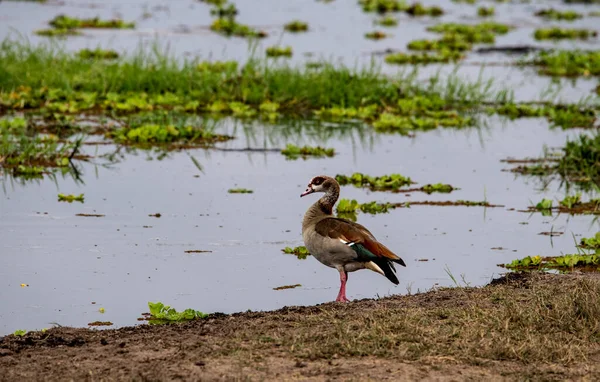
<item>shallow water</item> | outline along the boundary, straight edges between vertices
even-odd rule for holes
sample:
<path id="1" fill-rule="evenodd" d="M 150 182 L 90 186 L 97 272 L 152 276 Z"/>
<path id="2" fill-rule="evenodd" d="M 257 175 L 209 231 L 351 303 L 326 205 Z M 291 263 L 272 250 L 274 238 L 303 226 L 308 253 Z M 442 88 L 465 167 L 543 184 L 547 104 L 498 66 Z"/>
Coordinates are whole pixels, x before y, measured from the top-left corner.
<path id="1" fill-rule="evenodd" d="M 129 326 L 147 309 L 147 301 L 161 301 L 182 310 L 191 307 L 207 312 L 231 312 L 333 301 L 339 285 L 338 274 L 310 257 L 304 261 L 281 253 L 282 247 L 302 245 L 300 225 L 303 213 L 317 197 L 298 198 L 311 177 L 318 174 L 349 174 L 356 171 L 375 175 L 402 173 L 420 184 L 446 182 L 461 189 L 450 194 L 404 194 L 374 193 L 349 186 L 342 188 L 342 197 L 366 201 L 473 200 L 505 205 L 501 208 L 412 206 L 376 216 L 362 214 L 357 218 L 409 265 L 397 271 L 401 284 L 396 286 L 373 272 L 351 273 L 347 295 L 354 299 L 428 290 L 436 286 L 466 285 L 482 285 L 504 271 L 496 265 L 529 255 L 555 255 L 574 252 L 574 235 L 592 236 L 598 228 L 592 217 L 563 215 L 546 217 L 508 210 L 524 208 L 544 197 L 561 198 L 565 195 L 556 183 L 541 191 L 539 182 L 500 171 L 507 167 L 500 159 L 539 156 L 545 146 L 560 146 L 578 131 L 551 130 L 544 119 L 506 120 L 490 118 L 485 129 L 439 130 L 417 134 L 415 138 L 378 134 L 362 126 L 315 126 L 310 120 L 291 125 L 271 126 L 225 120 L 222 130 L 238 139 L 218 145 L 219 149 L 280 148 L 288 143 L 325 145 L 339 152 L 334 158 L 289 161 L 277 152 L 250 152 L 197 149 L 171 153 L 166 158 L 149 160 L 146 152 L 125 153 L 120 162 L 110 167 L 83 164 L 83 185 L 69 178 L 20 184 L 0 177 L 4 190 L 0 197 L 0 335 L 19 329 L 40 329 L 54 324 L 80 326 L 98 320 Z M 125 4 L 115 0 L 100 3 L 76 2 L 52 3 L 0 2 L 0 38 L 19 32 L 36 43 L 45 39 L 30 34 L 58 14 L 85 17 L 119 17 L 139 23 L 134 31 L 85 31 L 85 36 L 66 39 L 67 49 L 99 46 L 125 51 L 159 40 L 179 55 L 244 60 L 249 56 L 248 43 L 243 39 L 226 39 L 207 30 L 211 20 L 208 5 L 192 1 L 173 1 L 164 6 L 158 1 L 131 1 Z M 349 64 L 369 62 L 372 52 L 388 48 L 402 49 L 410 40 L 434 36 L 424 30 L 439 21 L 475 20 L 476 7 L 440 2 L 451 13 L 439 19 L 413 19 L 399 14 L 400 26 L 391 29 L 394 37 L 375 43 L 362 37 L 373 28 L 374 15 L 365 14 L 354 1 L 328 3 L 297 1 L 278 2 L 264 1 L 237 1 L 240 22 L 263 27 L 272 35 L 259 45 L 258 52 L 279 42 L 295 47 L 294 64 L 323 57 Z M 552 82 L 529 69 L 494 66 L 486 68 L 481 77 L 496 79 L 498 85 L 514 88 L 517 100 L 537 99 Z M 518 30 L 498 38 L 497 45 L 534 44 L 530 33 L 545 21 L 529 16 L 543 5 L 496 4 L 497 20 L 519 24 Z M 471 55 L 457 70 L 460 76 L 476 80 L 481 68 L 468 63 L 507 61 L 506 55 Z M 559 98 L 572 102 L 590 94 L 597 81 L 580 80 L 573 84 L 565 80 Z M 312 30 L 306 34 L 281 36 L 282 24 L 293 19 L 308 20 Z M 57 203 L 56 194 L 85 194 L 85 204 Z M 418 74 L 424 80 L 438 71 L 448 75 L 455 67 L 428 66 Z M 254 194 L 242 195 L 226 193 L 230 187 L 252 188 Z M 593 27 L 598 19 L 587 18 L 567 25 Z M 274 292 L 273 287 L 301 283 L 300 288 Z M 551 238 L 538 233 L 551 230 L 565 233 Z M 76 213 L 99 213 L 105 217 L 76 217 Z M 204 167 L 201 173 L 189 157 L 195 156 Z M 112 152 L 115 146 L 98 146 L 99 152 Z M 208 250 L 212 253 L 186 254 L 186 250 Z M 399 68 L 383 65 L 384 72 L 395 73 Z M 597 49 L 597 40 L 579 45 Z M 590 11 L 599 7 L 574 7 Z M 97 149 L 88 145 L 87 153 Z M 148 216 L 160 212 L 161 218 Z"/>

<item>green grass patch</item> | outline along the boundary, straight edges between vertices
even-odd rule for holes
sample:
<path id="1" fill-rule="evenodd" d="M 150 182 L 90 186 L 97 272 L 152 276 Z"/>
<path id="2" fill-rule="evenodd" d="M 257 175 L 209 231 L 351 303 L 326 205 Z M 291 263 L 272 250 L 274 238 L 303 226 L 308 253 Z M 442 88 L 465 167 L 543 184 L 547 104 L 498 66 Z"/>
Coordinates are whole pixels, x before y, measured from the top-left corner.
<path id="1" fill-rule="evenodd" d="M 449 63 L 458 61 L 464 58 L 463 53 L 451 51 L 443 50 L 442 51 L 433 53 L 419 53 L 415 54 L 405 53 L 395 53 L 385 56 L 385 62 L 389 64 L 410 64 L 414 65 L 423 64 Z"/>
<path id="2" fill-rule="evenodd" d="M 555 27 L 549 28 L 540 28 L 535 30 L 534 35 L 535 40 L 546 40 L 569 39 L 577 39 L 586 40 L 597 36 L 597 32 L 589 29 L 575 29 Z"/>
<path id="3" fill-rule="evenodd" d="M 600 254 L 566 254 L 568 255 L 554 257 L 530 256 L 521 259 L 517 259 L 508 264 L 504 264 L 504 268 L 519 270 L 529 270 L 534 269 L 545 270 L 549 269 L 568 270 L 572 270 L 575 268 L 587 268 L 590 270 L 599 270 L 600 264 Z"/>
<path id="4" fill-rule="evenodd" d="M 109 132 L 108 136 L 114 139 L 117 143 L 144 145 L 164 144 L 176 142 L 191 144 L 210 144 L 228 140 L 233 138 L 229 136 L 219 135 L 214 133 L 206 129 L 178 124 L 141 124 L 143 125 L 120 128 Z"/>
<path id="5" fill-rule="evenodd" d="M 281 154 L 285 156 L 288 159 L 293 160 L 297 159 L 301 157 L 304 159 L 311 157 L 321 158 L 326 157 L 333 157 L 335 154 L 335 150 L 332 148 L 324 148 L 319 146 L 315 147 L 306 146 L 300 147 L 292 144 L 288 144 L 285 148 L 281 150 Z"/>
<path id="6" fill-rule="evenodd" d="M 553 8 L 545 9 L 536 12 L 535 15 L 536 16 L 552 20 L 564 20 L 571 21 L 579 19 L 583 17 L 583 15 L 575 11 L 571 10 L 560 11 Z"/>
<path id="7" fill-rule="evenodd" d="M 569 105 L 537 105 L 525 104 L 507 103 L 503 105 L 489 108 L 489 112 L 507 116 L 512 119 L 527 117 L 546 117 L 553 127 L 559 127 L 564 129 L 575 128 L 590 128 L 594 127 L 597 113 L 595 109 L 587 106 L 573 104 Z"/>
<path id="8" fill-rule="evenodd" d="M 298 259 L 303 260 L 307 258 L 310 254 L 306 248 L 307 247 L 301 246 L 300 246 L 292 248 L 290 247 L 286 247 L 281 251 L 285 254 L 290 254 L 295 255 Z"/>
<path id="9" fill-rule="evenodd" d="M 148 302 L 148 306 L 150 311 L 150 316 L 148 320 L 150 324 L 162 324 L 167 323 L 191 321 L 192 320 L 206 318 L 208 315 L 202 312 L 193 309 L 189 309 L 179 312 L 176 309 L 164 304 L 161 302 Z"/>
<path id="10" fill-rule="evenodd" d="M 67 195 L 60 193 L 58 195 L 58 201 L 61 202 L 65 202 L 72 203 L 75 201 L 82 203 L 84 203 L 84 194 L 75 195 L 71 194 Z"/>
<path id="11" fill-rule="evenodd" d="M 58 15 L 48 23 L 53 27 L 57 29 L 80 29 L 91 28 L 114 29 L 131 29 L 135 28 L 135 23 L 131 22 L 126 22 L 120 19 L 102 20 L 98 18 L 82 19 L 75 18 L 64 15 Z"/>
<path id="12" fill-rule="evenodd" d="M 98 48 L 96 49 L 83 49 L 77 52 L 78 56 L 83 59 L 115 59 L 119 57 L 119 55 L 116 51 L 112 50 L 106 50 Z"/>
<path id="13" fill-rule="evenodd" d="M 592 249 L 596 251 L 597 252 L 599 252 L 600 248 L 600 232 L 598 232 L 593 236 L 595 237 L 587 238 L 583 238 L 580 240 L 579 247 L 581 248 L 588 249 Z"/>
<path id="14" fill-rule="evenodd" d="M 289 46 L 285 47 L 273 46 L 272 47 L 268 47 L 266 50 L 266 56 L 269 57 L 291 57 L 293 53 L 292 48 Z"/>
<path id="15" fill-rule="evenodd" d="M 543 51 L 538 53 L 532 58 L 521 62 L 522 65 L 531 65 L 539 67 L 540 74 L 555 76 L 575 77 L 578 76 L 600 76 L 600 51 L 564 50 L 558 50 L 556 51 Z"/>
<path id="16" fill-rule="evenodd" d="M 296 20 L 294 20 L 284 25 L 284 30 L 288 31 L 293 33 L 304 32 L 308 31 L 309 27 L 308 23 L 302 21 Z"/>
<path id="17" fill-rule="evenodd" d="M 379 176 L 371 176 L 360 173 L 355 173 L 349 176 L 337 174 L 335 178 L 340 185 L 353 185 L 356 187 L 366 187 L 378 191 L 397 190 L 404 186 L 413 184 L 411 178 L 398 174 L 394 174 Z"/>
<path id="18" fill-rule="evenodd" d="M 246 25 L 238 23 L 233 17 L 220 17 L 213 21 L 210 27 L 213 31 L 226 36 L 244 37 L 263 38 L 269 36 L 265 31 L 258 30 Z"/>

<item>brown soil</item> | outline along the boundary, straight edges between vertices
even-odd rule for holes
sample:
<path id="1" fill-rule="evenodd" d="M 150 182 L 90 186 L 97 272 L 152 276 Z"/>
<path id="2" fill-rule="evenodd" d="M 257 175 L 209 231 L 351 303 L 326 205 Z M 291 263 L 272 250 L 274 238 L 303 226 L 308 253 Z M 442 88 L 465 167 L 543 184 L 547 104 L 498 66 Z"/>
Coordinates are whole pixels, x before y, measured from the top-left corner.
<path id="1" fill-rule="evenodd" d="M 458 288 L 438 289 L 419 294 L 358 301 L 346 304 L 332 303 L 306 307 L 291 307 L 269 312 L 248 312 L 230 315 L 218 314 L 187 323 L 156 326 L 148 325 L 103 330 L 60 327 L 43 332 L 31 332 L 22 337 L 10 335 L 0 339 L 0 381 L 41 380 L 109 381 L 114 380 L 156 381 L 171 380 L 434 380 L 554 380 L 575 379 L 596 380 L 600 377 L 600 279 L 595 275 L 510 274 L 482 288 Z"/>

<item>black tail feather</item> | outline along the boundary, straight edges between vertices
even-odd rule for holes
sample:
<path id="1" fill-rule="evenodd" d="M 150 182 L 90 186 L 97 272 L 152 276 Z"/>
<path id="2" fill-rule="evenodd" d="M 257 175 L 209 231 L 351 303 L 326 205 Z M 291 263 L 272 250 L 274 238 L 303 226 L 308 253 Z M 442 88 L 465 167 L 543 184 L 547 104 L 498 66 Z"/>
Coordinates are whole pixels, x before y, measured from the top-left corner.
<path id="1" fill-rule="evenodd" d="M 379 266 L 383 271 L 385 275 L 390 281 L 396 285 L 398 285 L 399 281 L 396 275 L 395 274 L 395 269 L 392 263 L 387 259 L 386 259 L 380 258 L 382 259 L 373 260 L 373 262 Z"/>

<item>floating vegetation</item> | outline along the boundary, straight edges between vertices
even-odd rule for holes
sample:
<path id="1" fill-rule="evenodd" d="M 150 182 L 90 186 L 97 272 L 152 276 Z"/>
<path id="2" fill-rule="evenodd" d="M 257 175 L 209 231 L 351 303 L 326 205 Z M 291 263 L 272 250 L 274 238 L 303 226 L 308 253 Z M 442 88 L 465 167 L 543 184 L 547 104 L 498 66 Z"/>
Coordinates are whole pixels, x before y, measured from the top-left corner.
<path id="1" fill-rule="evenodd" d="M 471 50 L 472 44 L 466 41 L 462 40 L 458 38 L 441 38 L 443 39 L 433 40 L 424 39 L 422 40 L 414 40 L 410 42 L 406 47 L 411 50 L 424 51 L 441 51 L 445 50 L 450 51 L 466 51 Z"/>
<path id="2" fill-rule="evenodd" d="M 556 20 L 565 20 L 570 21 L 582 18 L 583 15 L 572 10 L 560 11 L 553 8 L 545 9 L 539 11 L 535 13 L 535 16 L 542 17 L 547 19 Z"/>
<path id="3" fill-rule="evenodd" d="M 437 184 L 428 184 L 422 187 L 421 188 L 421 192 L 422 191 L 429 194 L 436 192 L 441 193 L 449 193 L 457 189 L 458 188 L 456 188 L 449 184 L 435 183 Z"/>
<path id="4" fill-rule="evenodd" d="M 479 7 L 477 11 L 478 16 L 481 17 L 488 17 L 493 16 L 495 15 L 495 11 L 494 7 Z"/>
<path id="5" fill-rule="evenodd" d="M 75 195 L 69 194 L 71 195 L 67 195 L 60 193 L 58 195 L 58 201 L 61 202 L 66 202 L 71 203 L 75 201 L 79 202 L 84 203 L 84 194 Z"/>
<path id="6" fill-rule="evenodd" d="M 103 214 L 93 214 L 83 213 L 79 213 L 74 216 L 85 217 L 105 217 L 105 215 Z M 101 308 L 101 313 L 103 313 L 103 308 Z"/>
<path id="7" fill-rule="evenodd" d="M 403 11 L 407 9 L 406 3 L 402 0 L 359 0 L 359 3 L 362 7 L 363 11 L 368 12 L 379 12 L 377 13 L 396 12 Z"/>
<path id="8" fill-rule="evenodd" d="M 383 39 L 387 37 L 388 36 L 386 33 L 379 31 L 373 31 L 365 34 L 365 38 L 376 40 Z"/>
<path id="9" fill-rule="evenodd" d="M 160 213 L 153 213 L 155 214 L 150 214 L 147 216 L 152 217 L 159 218 L 163 215 Z"/>
<path id="10" fill-rule="evenodd" d="M 548 199 L 544 198 L 541 201 L 536 204 L 535 209 L 541 212 L 543 216 L 550 216 L 553 202 L 552 199 Z"/>
<path id="11" fill-rule="evenodd" d="M 35 31 L 36 36 L 37 35 L 49 37 L 56 37 L 77 36 L 82 34 L 78 31 L 73 29 L 69 29 L 63 28 L 59 29 L 55 28 L 50 28 L 52 29 L 44 29 Z"/>
<path id="12" fill-rule="evenodd" d="M 356 187 L 367 187 L 373 190 L 381 191 L 388 190 L 397 190 L 401 187 L 412 184 L 413 182 L 411 178 L 403 176 L 399 174 L 393 174 L 374 177 L 359 173 L 355 173 L 350 176 L 341 175 L 337 174 L 335 178 L 341 186 L 352 184 Z"/>
<path id="13" fill-rule="evenodd" d="M 222 4 L 215 7 L 210 10 L 210 14 L 214 16 L 223 17 L 232 17 L 238 14 L 238 10 L 235 5 L 236 4 L 227 4 L 229 5 Z"/>
<path id="14" fill-rule="evenodd" d="M 348 219 L 356 222 L 356 213 L 359 211 L 371 214 L 388 213 L 390 208 L 395 208 L 389 203 L 378 203 L 374 201 L 366 203 L 359 203 L 355 200 L 341 199 L 336 207 L 336 211 L 339 217 Z"/>
<path id="15" fill-rule="evenodd" d="M 469 25 L 470 24 L 448 23 L 442 23 L 427 28 L 428 31 L 447 34 L 458 34 L 466 36 L 476 36 L 479 34 L 489 34 L 502 35 L 508 33 L 513 27 L 508 25 L 490 21 L 477 24 Z"/>
<path id="16" fill-rule="evenodd" d="M 600 51 L 564 50 L 557 50 L 553 51 L 542 51 L 537 53 L 532 59 L 522 61 L 521 65 L 532 65 L 540 67 L 539 73 L 552 76 L 566 76 L 570 77 L 579 76 L 596 76 L 600 75 Z"/>
<path id="17" fill-rule="evenodd" d="M 116 51 L 112 50 L 106 50 L 98 48 L 93 50 L 89 49 L 84 49 L 80 50 L 77 54 L 80 58 L 85 59 L 115 59 L 119 57 L 119 55 Z"/>
<path id="18" fill-rule="evenodd" d="M 589 128 L 593 127 L 596 120 L 596 112 L 594 109 L 577 105 L 550 105 L 536 106 L 528 104 L 523 104 L 507 103 L 503 105 L 489 109 L 489 112 L 507 116 L 512 119 L 527 117 L 546 117 L 553 126 L 557 126 L 564 129 L 571 128 Z"/>
<path id="19" fill-rule="evenodd" d="M 459 52 L 447 51 L 444 50 L 436 53 L 420 53 L 416 54 L 398 53 L 391 54 L 385 57 L 385 62 L 391 64 L 414 64 L 412 65 L 421 64 L 446 63 L 458 61 L 465 57 Z"/>
<path id="20" fill-rule="evenodd" d="M 212 251 L 210 250 L 185 250 L 184 252 L 189 254 L 196 253 L 212 253 Z"/>
<path id="21" fill-rule="evenodd" d="M 597 36 L 597 32 L 592 30 L 586 29 L 572 29 L 556 27 L 550 28 L 544 28 L 536 29 L 534 33 L 534 38 L 537 40 L 560 39 L 580 39 L 584 40 L 592 38 Z"/>
<path id="22" fill-rule="evenodd" d="M 551 269 L 568 270 L 575 268 L 587 268 L 591 270 L 598 270 L 600 263 L 600 254 L 569 254 L 562 256 L 554 257 L 528 256 L 522 259 L 513 260 L 511 263 L 501 265 L 509 269 L 520 270 L 536 269 L 543 270 Z"/>
<path id="23" fill-rule="evenodd" d="M 163 304 L 162 302 L 155 302 L 157 303 L 148 302 L 148 306 L 150 311 L 150 315 L 149 320 L 151 324 L 156 324 L 174 322 L 181 322 L 204 318 L 208 316 L 208 315 L 202 312 L 191 309 L 187 309 L 181 312 L 177 312 L 175 309 Z"/>
<path id="24" fill-rule="evenodd" d="M 425 16 L 438 17 L 444 14 L 443 8 L 436 6 L 427 7 L 422 5 L 421 3 L 417 2 L 405 9 L 406 13 L 412 16 Z"/>
<path id="25" fill-rule="evenodd" d="M 114 29 L 130 29 L 135 28 L 135 23 L 131 22 L 126 22 L 119 19 L 105 20 L 101 20 L 98 18 L 82 19 L 74 18 L 64 15 L 58 15 L 48 23 L 56 29 L 78 29 L 91 28 Z"/>
<path id="26" fill-rule="evenodd" d="M 593 236 L 595 237 L 587 238 L 582 238 L 578 246 L 581 248 L 586 249 L 590 249 L 595 250 L 597 254 L 598 253 L 600 249 L 600 232 L 598 232 Z"/>
<path id="27" fill-rule="evenodd" d="M 562 200 L 558 202 L 560 205 L 570 209 L 581 204 L 581 193 L 576 193 L 575 195 L 567 196 Z"/>
<path id="28" fill-rule="evenodd" d="M 414 205 L 439 206 L 454 206 L 477 207 L 482 207 L 491 208 L 504 207 L 504 205 L 500 205 L 492 204 L 487 201 L 476 201 L 460 200 L 455 201 L 417 201 L 397 203 L 391 204 L 395 208 L 406 208 L 410 207 Z"/>
<path id="29" fill-rule="evenodd" d="M 234 189 L 230 189 L 229 188 L 228 193 L 243 194 L 250 194 L 254 192 L 254 191 L 250 189 L 240 188 L 236 188 Z"/>
<path id="30" fill-rule="evenodd" d="M 555 211 L 560 213 L 577 214 L 600 214 L 600 199 L 591 199 L 585 203 L 581 199 L 581 194 L 577 193 L 576 195 L 567 196 L 562 200 L 560 200 L 558 206 L 553 206 L 553 200 L 544 198 L 534 206 L 527 207 L 529 208 L 522 212 L 534 212 L 538 211 L 542 213 L 543 216 L 550 216 L 554 210 Z"/>
<path id="31" fill-rule="evenodd" d="M 335 154 L 335 150 L 332 148 L 324 148 L 319 146 L 315 147 L 306 146 L 300 147 L 296 146 L 292 144 L 287 144 L 285 149 L 282 149 L 281 152 L 287 159 L 294 160 L 300 157 L 304 159 L 308 157 L 333 157 Z"/>
<path id="32" fill-rule="evenodd" d="M 431 117 L 404 116 L 387 113 L 380 114 L 380 118 L 373 122 L 374 129 L 379 132 L 394 132 L 407 134 L 409 132 L 415 130 L 419 130 L 423 131 L 435 129 L 439 127 L 463 127 L 471 125 L 473 121 L 471 117 L 466 117 L 460 116 L 456 111 L 441 111 L 436 113 Z"/>
<path id="33" fill-rule="evenodd" d="M 220 17 L 211 24 L 210 29 L 216 32 L 226 36 L 247 37 L 263 38 L 268 36 L 266 32 L 254 29 L 246 25 L 240 24 L 236 22 L 234 18 L 230 17 Z"/>
<path id="34" fill-rule="evenodd" d="M 296 20 L 294 20 L 284 25 L 284 30 L 294 33 L 300 32 L 304 32 L 308 31 L 308 23 L 302 21 Z"/>
<path id="35" fill-rule="evenodd" d="M 281 251 L 286 254 L 291 254 L 295 255 L 298 259 L 303 260 L 307 258 L 310 254 L 306 248 L 307 247 L 301 246 L 300 246 L 292 248 L 290 247 L 286 247 Z"/>
<path id="36" fill-rule="evenodd" d="M 384 15 L 384 16 L 376 20 L 375 19 L 375 24 L 378 25 L 386 27 L 390 27 L 397 26 L 398 24 L 398 20 L 394 17 L 390 15 Z"/>
<path id="37" fill-rule="evenodd" d="M 266 53 L 267 57 L 291 57 L 293 53 L 291 47 L 289 46 L 285 47 L 274 46 L 266 48 Z"/>
<path id="38" fill-rule="evenodd" d="M 152 124 L 145 124 L 135 127 L 128 127 L 117 129 L 108 133 L 108 136 L 112 138 L 118 143 L 143 145 L 152 144 L 163 144 L 175 142 L 184 142 L 190 144 L 209 144 L 229 140 L 234 138 L 229 136 L 216 134 L 210 131 L 192 126 L 176 125 L 170 124 L 166 125 Z"/>
<path id="39" fill-rule="evenodd" d="M 300 284 L 292 284 L 294 285 L 289 285 L 281 286 L 273 288 L 273 290 L 281 290 L 292 289 L 297 288 L 303 286 Z"/>

